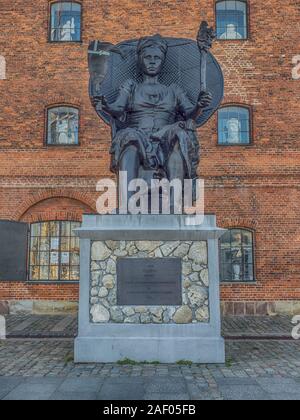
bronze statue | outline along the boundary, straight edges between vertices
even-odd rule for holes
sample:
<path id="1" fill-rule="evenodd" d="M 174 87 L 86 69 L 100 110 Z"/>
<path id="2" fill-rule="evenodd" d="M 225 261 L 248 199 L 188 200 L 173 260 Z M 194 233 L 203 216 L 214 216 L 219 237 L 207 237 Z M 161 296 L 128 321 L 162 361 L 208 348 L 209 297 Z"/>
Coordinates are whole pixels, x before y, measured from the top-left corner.
<path id="1" fill-rule="evenodd" d="M 133 42 L 124 43 L 116 47 L 106 43 L 102 44 L 105 48 L 101 49 L 101 43 L 94 43 L 90 46 L 91 100 L 98 114 L 112 126 L 111 168 L 112 172 L 127 171 L 128 183 L 133 179 L 142 178 L 150 184 L 152 178 L 159 179 L 167 178 L 170 182 L 174 179 L 196 179 L 199 162 L 200 149 L 196 129 L 205 110 L 211 115 L 223 96 L 222 73 L 219 91 L 212 108 L 213 94 L 205 90 L 200 90 L 200 86 L 206 89 L 206 77 L 207 55 L 213 39 L 213 31 L 202 23 L 198 36 L 198 72 L 202 82 L 193 89 L 198 90 L 196 101 L 185 89 L 185 83 L 173 83 L 170 64 L 166 70 L 166 61 L 170 48 L 186 48 L 194 41 L 166 39 L 158 35 L 143 38 L 135 43 L 135 59 L 137 63 L 136 70 L 132 70 L 133 54 Z M 128 78 L 120 83 L 117 95 L 108 83 L 103 87 L 106 79 L 113 79 L 113 64 L 108 71 L 108 58 L 112 55 L 116 56 L 120 64 L 125 67 L 126 58 L 133 77 Z M 114 100 L 109 100 L 105 94 L 105 89 Z M 167 80 L 162 81 L 164 75 Z"/>

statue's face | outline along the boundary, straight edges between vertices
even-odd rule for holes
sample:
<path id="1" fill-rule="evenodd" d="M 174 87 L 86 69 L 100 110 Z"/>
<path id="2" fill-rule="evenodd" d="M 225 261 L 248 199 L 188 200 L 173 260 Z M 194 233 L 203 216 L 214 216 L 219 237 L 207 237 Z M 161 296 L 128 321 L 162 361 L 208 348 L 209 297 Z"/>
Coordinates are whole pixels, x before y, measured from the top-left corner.
<path id="1" fill-rule="evenodd" d="M 162 51 L 157 47 L 148 47 L 143 51 L 142 60 L 141 58 L 142 69 L 143 73 L 150 76 L 154 76 L 158 75 L 161 71 L 164 61 L 165 57 Z"/>

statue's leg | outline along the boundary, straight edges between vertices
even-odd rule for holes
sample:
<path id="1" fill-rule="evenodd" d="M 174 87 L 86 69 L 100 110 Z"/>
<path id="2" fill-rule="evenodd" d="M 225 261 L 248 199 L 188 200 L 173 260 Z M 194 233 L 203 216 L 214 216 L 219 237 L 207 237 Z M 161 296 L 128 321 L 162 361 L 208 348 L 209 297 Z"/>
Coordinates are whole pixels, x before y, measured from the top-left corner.
<path id="1" fill-rule="evenodd" d="M 185 174 L 185 168 L 184 159 L 181 153 L 180 148 L 178 142 L 177 142 L 172 151 L 168 160 L 167 165 L 167 169 L 168 177 L 170 182 L 175 179 L 179 179 L 182 183 L 182 187 L 184 182 Z M 175 199 L 174 189 L 172 187 L 170 197 L 171 207 L 172 209 L 175 205 L 174 199 Z"/>
<path id="2" fill-rule="evenodd" d="M 181 153 L 178 143 L 177 142 L 171 153 L 167 163 L 167 171 L 170 182 L 174 179 L 179 179 L 183 182 L 185 174 L 185 170 L 184 159 Z"/>
<path id="3" fill-rule="evenodd" d="M 123 152 L 120 159 L 119 166 L 119 171 L 127 172 L 127 184 L 122 184 L 123 188 L 120 187 L 120 201 L 119 205 L 121 206 L 126 200 L 126 195 L 128 200 L 135 192 L 128 192 L 128 187 L 129 183 L 134 179 L 138 178 L 140 164 L 139 153 L 137 147 L 133 145 L 129 145 Z M 126 187 L 127 191 L 123 191 Z"/>

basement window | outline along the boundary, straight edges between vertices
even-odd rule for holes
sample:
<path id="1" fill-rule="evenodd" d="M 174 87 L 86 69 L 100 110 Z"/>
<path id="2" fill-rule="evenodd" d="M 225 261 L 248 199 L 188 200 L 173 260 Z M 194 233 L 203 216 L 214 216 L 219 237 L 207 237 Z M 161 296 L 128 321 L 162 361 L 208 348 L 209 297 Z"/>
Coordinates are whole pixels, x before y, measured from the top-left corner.
<path id="1" fill-rule="evenodd" d="M 221 251 L 220 249 L 221 262 L 220 266 L 221 270 L 221 282 L 254 282 L 254 260 L 253 256 L 254 252 L 253 239 L 253 232 L 245 229 L 230 229 L 221 237 L 220 243 Z"/>
<path id="2" fill-rule="evenodd" d="M 74 234 L 73 230 L 80 227 L 80 222 L 62 221 L 48 221 L 44 222 L 31 224 L 30 235 L 29 276 L 29 281 L 52 281 L 56 282 L 65 281 L 79 281 L 79 238 Z"/>
<path id="3" fill-rule="evenodd" d="M 51 7 L 50 37 L 50 41 L 55 42 L 81 42 L 81 4 L 73 1 L 65 2 L 60 1 L 52 4 Z"/>
<path id="4" fill-rule="evenodd" d="M 218 1 L 216 4 L 216 18 L 217 38 L 221 40 L 240 40 L 248 38 L 248 21 L 247 10 L 248 6 L 246 1 L 240 1 L 230 0 L 228 1 Z"/>
<path id="5" fill-rule="evenodd" d="M 76 108 L 61 106 L 63 107 L 59 107 L 48 109 L 47 136 L 47 145 L 78 145 L 79 143 L 78 135 L 79 117 L 79 112 Z"/>

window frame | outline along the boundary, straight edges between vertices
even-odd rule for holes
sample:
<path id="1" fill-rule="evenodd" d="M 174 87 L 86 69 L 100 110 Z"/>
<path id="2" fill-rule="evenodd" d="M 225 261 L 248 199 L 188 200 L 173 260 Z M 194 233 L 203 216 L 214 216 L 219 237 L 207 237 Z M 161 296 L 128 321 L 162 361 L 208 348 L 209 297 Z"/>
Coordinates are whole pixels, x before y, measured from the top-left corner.
<path id="1" fill-rule="evenodd" d="M 82 36 L 83 30 L 83 4 L 81 1 L 77 0 L 51 0 L 53 1 L 49 1 L 48 10 L 48 29 L 47 42 L 51 44 L 82 44 L 83 42 Z M 51 39 L 52 25 L 52 6 L 56 4 L 63 3 L 74 3 L 79 4 L 81 8 L 80 13 L 80 40 L 63 41 L 53 40 Z"/>
<path id="2" fill-rule="evenodd" d="M 27 284 L 53 284 L 57 285 L 64 284 L 80 284 L 80 259 L 79 260 L 79 280 L 35 280 L 31 279 L 30 274 L 30 269 L 31 263 L 30 265 L 31 251 L 31 242 L 32 238 L 31 233 L 31 229 L 32 225 L 37 224 L 56 222 L 59 222 L 60 226 L 60 233 L 61 231 L 61 223 L 67 222 L 72 223 L 82 223 L 77 220 L 64 220 L 51 219 L 47 220 L 36 221 L 28 224 L 29 228 L 28 229 L 28 235 L 27 258 Z M 59 236 L 60 241 L 59 244 L 59 272 L 60 274 L 61 262 L 61 236 Z M 80 252 L 78 257 L 80 258 Z M 70 268 L 70 263 L 69 266 Z"/>
<path id="3" fill-rule="evenodd" d="M 217 114 L 216 130 L 217 132 L 217 146 L 220 147 L 244 147 L 248 148 L 253 146 L 254 144 L 254 135 L 253 137 L 254 129 L 254 113 L 253 106 L 245 104 L 238 103 L 232 102 L 234 103 L 228 103 L 222 104 L 219 108 L 216 114 Z M 235 107 L 240 108 L 247 109 L 249 113 L 249 143 L 240 143 L 236 144 L 230 143 L 220 143 L 219 140 L 219 133 L 220 135 L 219 128 L 219 111 L 225 108 L 232 108 L 230 107 Z"/>
<path id="4" fill-rule="evenodd" d="M 239 230 L 249 232 L 251 233 L 252 237 L 252 248 L 253 270 L 253 280 L 242 280 L 238 281 L 230 280 L 224 280 L 221 278 L 222 268 L 222 263 L 221 254 L 222 248 L 221 249 L 222 236 L 219 240 L 219 261 L 220 281 L 220 285 L 235 285 L 233 284 L 242 285 L 256 285 L 257 283 L 256 268 L 256 253 L 255 255 L 256 247 L 256 231 L 253 229 L 246 227 L 242 226 L 235 226 L 233 227 L 224 228 L 228 230 L 226 231 Z"/>
<path id="5" fill-rule="evenodd" d="M 80 137 L 81 119 L 81 110 L 79 106 L 73 104 L 67 103 L 59 103 L 57 104 L 53 104 L 45 107 L 45 113 L 44 122 L 45 120 L 44 129 L 44 146 L 52 148 L 52 147 L 67 148 L 80 147 L 81 145 Z M 75 144 L 58 144 L 48 143 L 48 127 L 49 111 L 56 108 L 63 108 L 66 107 L 72 108 L 78 112 L 78 142 Z"/>
<path id="6" fill-rule="evenodd" d="M 247 37 L 240 39 L 221 39 L 217 37 L 216 36 L 216 41 L 221 42 L 242 42 L 249 41 L 251 40 L 250 13 L 250 5 L 248 0 L 235 0 L 246 4 L 246 13 Z M 214 17 L 216 32 L 217 30 L 217 19 L 218 15 L 217 4 L 228 0 L 216 0 L 215 3 L 214 11 L 215 15 Z"/>

